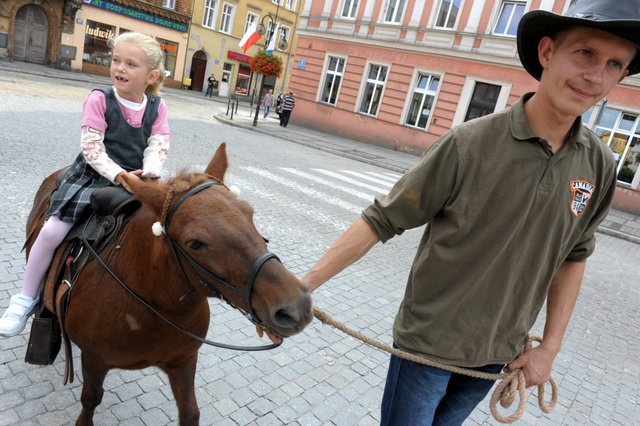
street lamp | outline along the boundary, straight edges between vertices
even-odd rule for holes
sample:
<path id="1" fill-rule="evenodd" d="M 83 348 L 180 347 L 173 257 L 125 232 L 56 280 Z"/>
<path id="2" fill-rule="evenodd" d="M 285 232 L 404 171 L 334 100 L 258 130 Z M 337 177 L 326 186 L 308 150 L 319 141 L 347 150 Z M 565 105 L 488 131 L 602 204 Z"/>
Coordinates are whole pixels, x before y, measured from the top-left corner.
<path id="1" fill-rule="evenodd" d="M 269 18 L 271 25 L 265 40 L 265 51 L 268 47 L 273 37 L 275 37 L 276 28 L 279 8 L 279 2 L 275 17 L 270 14 L 263 16 L 255 31 L 261 36 L 267 34 L 267 28 L 264 24 L 265 19 Z M 256 85 L 259 88 L 258 93 L 258 100 L 256 103 L 256 109 L 253 122 L 253 126 L 257 126 L 258 118 L 260 112 L 260 108 L 263 85 L 263 74 L 258 74 Z M 278 43 L 278 49 L 282 50 L 286 50 L 288 46 L 286 38 L 286 33 L 282 32 L 282 28 L 279 29 L 283 35 Z"/>

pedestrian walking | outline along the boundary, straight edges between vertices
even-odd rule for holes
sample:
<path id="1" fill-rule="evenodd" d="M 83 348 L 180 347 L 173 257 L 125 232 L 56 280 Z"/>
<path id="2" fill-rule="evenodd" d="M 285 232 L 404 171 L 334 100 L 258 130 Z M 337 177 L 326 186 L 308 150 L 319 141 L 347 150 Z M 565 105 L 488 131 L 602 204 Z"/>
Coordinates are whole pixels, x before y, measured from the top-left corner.
<path id="1" fill-rule="evenodd" d="M 90 195 L 94 189 L 111 185 L 125 185 L 124 174 L 136 179 L 140 176 L 158 176 L 166 157 L 169 146 L 169 130 L 166 105 L 158 95 L 164 79 L 164 54 L 158 42 L 152 37 L 137 32 L 126 32 L 117 37 L 114 42 L 110 74 L 113 86 L 104 90 L 93 90 L 84 101 L 81 131 L 81 150 L 62 183 L 52 196 L 47 219 L 30 251 L 21 292 L 11 297 L 9 306 L 0 320 L 0 335 L 8 337 L 21 333 L 24 329 L 28 318 L 36 308 L 40 283 L 49 266 L 55 250 L 76 222 L 81 219 L 89 205 Z"/>
<path id="2" fill-rule="evenodd" d="M 287 128 L 291 114 L 295 106 L 295 99 L 293 91 L 289 91 L 287 95 L 285 95 L 282 101 L 282 107 L 281 105 L 282 111 L 280 117 L 280 126 Z"/>
<path id="3" fill-rule="evenodd" d="M 217 84 L 214 73 L 212 73 L 208 78 L 207 80 L 208 84 L 207 89 L 205 95 L 206 96 L 212 97 L 214 88 Z"/>
<path id="4" fill-rule="evenodd" d="M 267 93 L 264 96 L 262 101 L 262 105 L 264 108 L 264 114 L 263 118 L 267 118 L 269 114 L 270 110 L 274 103 L 273 90 L 269 89 Z"/>
<path id="5" fill-rule="evenodd" d="M 405 231 L 428 223 L 408 277 L 406 290 L 393 326 L 393 341 L 398 348 L 447 365 L 467 367 L 490 373 L 523 368 L 527 387 L 543 383 L 549 378 L 579 292 L 587 259 L 595 248 L 595 230 L 608 211 L 616 186 L 615 162 L 608 147 L 581 123 L 581 115 L 605 97 L 623 77 L 640 72 L 640 1 L 597 0 L 574 0 L 564 15 L 538 10 L 529 12 L 520 19 L 517 35 L 518 54 L 524 67 L 539 82 L 536 92 L 527 94 L 506 110 L 464 123 L 440 138 L 424 155 L 420 162 L 397 182 L 388 195 L 376 197 L 302 280 L 312 291 L 364 255 L 379 241 L 384 242 Z M 461 425 L 490 389 L 493 382 L 452 373 L 391 356 L 381 409 L 381 425 Z M 525 341 L 546 299 L 547 309 L 542 344 L 523 353 Z"/>

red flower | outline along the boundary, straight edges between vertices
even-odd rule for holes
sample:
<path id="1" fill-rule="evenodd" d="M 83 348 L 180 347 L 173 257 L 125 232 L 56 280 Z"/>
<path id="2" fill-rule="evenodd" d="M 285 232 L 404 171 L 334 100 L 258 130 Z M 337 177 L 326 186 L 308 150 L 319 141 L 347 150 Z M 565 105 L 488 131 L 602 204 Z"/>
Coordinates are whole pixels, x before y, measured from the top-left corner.
<path id="1" fill-rule="evenodd" d="M 264 51 L 259 51 L 250 61 L 250 66 L 251 70 L 255 72 L 263 75 L 269 77 L 280 77 L 283 67 L 282 61 L 280 57 L 275 55 L 269 55 Z"/>

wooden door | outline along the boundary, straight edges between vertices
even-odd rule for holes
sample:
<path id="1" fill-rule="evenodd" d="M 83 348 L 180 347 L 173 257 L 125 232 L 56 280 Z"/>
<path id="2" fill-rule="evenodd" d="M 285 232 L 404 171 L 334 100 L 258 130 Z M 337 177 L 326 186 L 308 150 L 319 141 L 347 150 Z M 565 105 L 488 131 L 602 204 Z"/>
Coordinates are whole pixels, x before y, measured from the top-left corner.
<path id="1" fill-rule="evenodd" d="M 45 63 L 47 46 L 48 20 L 41 8 L 35 5 L 27 5 L 19 10 L 16 16 L 16 27 L 14 38 L 14 60 L 17 60 L 36 63 Z"/>

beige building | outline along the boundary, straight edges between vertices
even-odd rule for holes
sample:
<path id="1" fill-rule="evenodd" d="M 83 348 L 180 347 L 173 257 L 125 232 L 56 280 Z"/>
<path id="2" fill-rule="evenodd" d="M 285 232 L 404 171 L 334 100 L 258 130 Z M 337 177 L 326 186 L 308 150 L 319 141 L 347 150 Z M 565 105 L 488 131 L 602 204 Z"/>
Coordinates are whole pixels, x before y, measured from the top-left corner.
<path id="1" fill-rule="evenodd" d="M 109 75 L 109 39 L 125 31 L 139 31 L 153 36 L 160 42 L 165 54 L 168 79 L 166 84 L 171 87 L 179 87 L 183 76 L 192 0 L 1 0 L 0 5 L 0 55 L 15 60 L 61 66 L 89 73 Z"/>
<path id="2" fill-rule="evenodd" d="M 276 92 L 287 88 L 293 65 L 295 29 L 303 0 L 194 0 L 194 7 L 192 23 L 190 30 L 185 70 L 185 84 L 192 90 L 205 92 L 207 88 L 207 78 L 213 74 L 217 83 L 213 94 L 224 97 L 233 95 L 244 96 L 252 96 L 256 87 L 256 77 L 250 70 L 249 60 L 260 50 L 265 48 L 265 42 L 270 33 L 275 29 L 276 45 L 273 54 L 279 56 L 283 63 L 283 72 L 279 79 L 268 78 L 263 81 L 263 90 L 272 89 Z M 238 43 L 253 23 L 262 24 L 266 27 L 266 32 L 257 43 L 244 52 Z M 279 45 L 282 40 L 287 42 L 286 47 Z"/>

